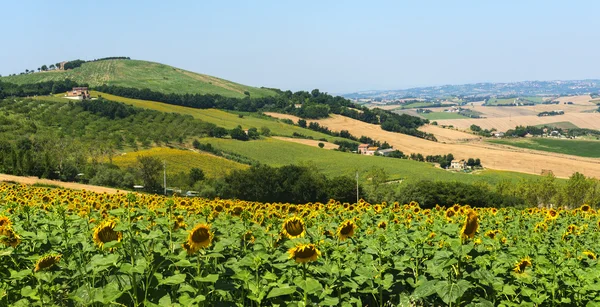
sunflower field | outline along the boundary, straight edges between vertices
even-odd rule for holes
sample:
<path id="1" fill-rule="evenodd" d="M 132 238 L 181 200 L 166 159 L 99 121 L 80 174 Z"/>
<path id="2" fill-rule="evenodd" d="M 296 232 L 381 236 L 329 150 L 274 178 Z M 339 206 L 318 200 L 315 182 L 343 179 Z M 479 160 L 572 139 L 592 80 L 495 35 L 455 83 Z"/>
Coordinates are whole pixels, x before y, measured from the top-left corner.
<path id="1" fill-rule="evenodd" d="M 467 205 L 421 209 L 417 203 L 399 204 L 340 203 L 335 201 L 299 205 L 259 203 L 234 200 L 165 197 L 145 194 L 107 194 L 3 184 L 0 189 L 0 306 L 84 306 L 88 305 L 151 306 L 344 306 L 593 306 L 600 305 L 600 269 L 596 255 L 600 250 L 600 215 L 587 204 L 575 209 L 516 209 L 472 208 Z"/>

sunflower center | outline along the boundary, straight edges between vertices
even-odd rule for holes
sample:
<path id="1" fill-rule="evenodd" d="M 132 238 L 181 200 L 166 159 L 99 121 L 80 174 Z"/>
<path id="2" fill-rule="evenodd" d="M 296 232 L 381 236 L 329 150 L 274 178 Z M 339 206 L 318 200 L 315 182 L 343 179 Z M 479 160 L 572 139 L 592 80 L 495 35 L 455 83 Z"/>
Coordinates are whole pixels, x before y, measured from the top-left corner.
<path id="1" fill-rule="evenodd" d="M 342 235 L 346 235 L 350 234 L 353 230 L 353 225 L 351 223 L 347 223 L 341 228 L 340 232 Z"/>
<path id="2" fill-rule="evenodd" d="M 315 255 L 316 251 L 314 248 L 310 247 L 306 247 L 297 251 L 296 250 L 295 257 L 298 258 L 309 258 Z"/>
<path id="3" fill-rule="evenodd" d="M 192 237 L 192 241 L 195 243 L 201 243 L 209 239 L 210 237 L 209 231 L 207 229 L 201 228 L 193 232 Z"/>

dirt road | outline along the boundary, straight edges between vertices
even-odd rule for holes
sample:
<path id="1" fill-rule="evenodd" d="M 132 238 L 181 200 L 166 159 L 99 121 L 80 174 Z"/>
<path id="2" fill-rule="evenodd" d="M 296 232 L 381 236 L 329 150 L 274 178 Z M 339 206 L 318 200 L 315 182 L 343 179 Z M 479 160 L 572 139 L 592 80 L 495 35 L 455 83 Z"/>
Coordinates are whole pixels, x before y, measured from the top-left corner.
<path id="1" fill-rule="evenodd" d="M 16 176 L 4 174 L 0 174 L 0 182 L 4 181 L 8 181 L 15 182 L 23 184 L 31 185 L 36 183 L 43 184 L 53 185 L 69 189 L 84 190 L 100 193 L 116 194 L 117 193 L 128 193 L 127 191 L 123 191 L 111 188 L 104 187 L 70 182 L 66 182 L 44 179 L 40 179 L 36 177 L 28 177 Z"/>

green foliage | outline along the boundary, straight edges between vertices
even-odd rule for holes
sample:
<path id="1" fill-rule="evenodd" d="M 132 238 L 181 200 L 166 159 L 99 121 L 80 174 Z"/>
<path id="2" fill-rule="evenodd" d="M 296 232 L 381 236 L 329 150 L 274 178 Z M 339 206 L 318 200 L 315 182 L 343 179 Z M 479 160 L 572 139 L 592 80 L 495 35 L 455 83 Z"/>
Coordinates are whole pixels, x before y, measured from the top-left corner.
<path id="1" fill-rule="evenodd" d="M 334 197 L 340 201 L 352 201 L 356 195 L 356 187 L 349 183 L 353 179 L 340 177 L 330 180 L 313 168 L 302 166 L 288 165 L 277 168 L 262 165 L 254 166 L 247 170 L 235 171 L 224 179 L 226 186 L 221 197 L 266 202 L 288 202 L 292 203 L 325 202 Z"/>
<path id="2" fill-rule="evenodd" d="M 136 169 L 143 183 L 144 189 L 149 192 L 155 193 L 159 193 L 162 186 L 161 181 L 161 172 L 163 169 L 163 162 L 159 159 L 155 157 L 147 156 L 137 156 L 138 163 Z"/>
<path id="3" fill-rule="evenodd" d="M 523 204 L 522 200 L 516 197 L 505 195 L 492 191 L 484 185 L 477 185 L 458 182 L 446 182 L 426 180 L 409 184 L 402 188 L 396 196 L 397 201 L 404 203 L 409 202 L 413 200 L 418 202 L 424 208 L 432 208 L 436 205 L 447 206 L 451 206 L 457 203 L 467 203 L 473 206 L 480 207 L 513 207 Z"/>

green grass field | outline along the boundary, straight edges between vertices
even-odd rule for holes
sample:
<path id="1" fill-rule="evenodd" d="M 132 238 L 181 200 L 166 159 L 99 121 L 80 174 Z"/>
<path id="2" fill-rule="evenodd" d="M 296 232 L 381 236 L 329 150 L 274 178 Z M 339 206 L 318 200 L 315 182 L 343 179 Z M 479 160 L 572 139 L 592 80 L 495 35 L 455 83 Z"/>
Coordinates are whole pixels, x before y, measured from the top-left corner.
<path id="1" fill-rule="evenodd" d="M 500 98 L 502 99 L 495 98 L 491 98 L 487 101 L 486 105 L 508 105 L 513 104 L 516 100 L 518 98 Z M 517 102 L 523 103 L 528 102 L 532 102 L 537 104 L 543 102 L 543 98 L 542 97 L 532 96 L 529 96 L 525 97 L 520 97 L 520 100 Z"/>
<path id="2" fill-rule="evenodd" d="M 187 150 L 183 150 L 170 148 L 159 147 L 149 149 L 132 152 L 128 152 L 113 158 L 113 163 L 122 168 L 133 167 L 137 162 L 137 156 L 149 156 L 158 158 L 163 161 L 166 161 L 167 169 L 167 173 L 172 175 L 181 172 L 188 172 L 193 167 L 202 169 L 207 177 L 212 178 L 222 177 L 234 170 L 239 170 L 248 168 L 249 166 L 232 161 L 206 153 L 199 153 Z"/>
<path id="3" fill-rule="evenodd" d="M 249 113 L 244 113 L 242 118 L 237 114 L 215 109 L 199 109 L 173 105 L 152 101 L 133 99 L 92 91 L 91 93 L 94 97 L 99 95 L 109 100 L 125 103 L 136 107 L 150 109 L 165 112 L 171 112 L 189 115 L 201 120 L 215 124 L 228 129 L 232 129 L 240 125 L 245 129 L 254 127 L 258 129 L 262 127 L 268 127 L 273 135 L 292 137 L 294 132 L 307 136 L 312 137 L 317 140 L 322 138 L 326 139 L 330 142 L 337 140 L 348 140 L 341 138 L 333 137 L 326 134 L 284 123 L 276 119 Z"/>
<path id="4" fill-rule="evenodd" d="M 454 119 L 464 119 L 469 117 L 467 117 L 457 113 L 443 112 L 433 112 L 431 113 L 420 113 L 419 115 L 430 120 L 435 120 Z"/>
<path id="5" fill-rule="evenodd" d="M 584 157 L 600 158 L 600 141 L 569 140 L 567 139 L 541 138 L 531 138 L 527 139 L 516 139 L 494 140 L 490 140 L 490 142 L 500 144 L 536 150 L 572 155 Z"/>
<path id="6" fill-rule="evenodd" d="M 545 126 L 558 128 L 563 129 L 573 129 L 580 128 L 571 122 L 564 121 L 562 122 L 557 122 L 545 124 L 537 125 L 535 126 L 540 128 Z"/>
<path id="7" fill-rule="evenodd" d="M 210 143 L 213 147 L 235 153 L 255 159 L 262 163 L 273 166 L 281 166 L 291 164 L 307 164 L 312 165 L 328 176 L 346 175 L 353 176 L 357 170 L 363 179 L 368 172 L 375 167 L 385 169 L 391 181 L 402 179 L 408 182 L 419 180 L 436 180 L 470 182 L 482 181 L 494 184 L 504 179 L 517 180 L 521 178 L 539 178 L 539 176 L 512 172 L 496 171 L 484 171 L 478 174 L 455 173 L 437 168 L 428 163 L 409 160 L 372 156 L 367 156 L 322 149 L 305 145 L 272 139 L 245 142 L 228 139 L 207 138 L 199 140 L 203 143 Z"/>
<path id="8" fill-rule="evenodd" d="M 230 97 L 244 97 L 244 91 L 248 91 L 252 97 L 259 97 L 275 95 L 272 90 L 264 89 L 243 85 L 215 77 L 191 72 L 159 63 L 135 60 L 105 60 L 94 62 L 84 63 L 81 67 L 66 71 L 58 71 L 40 72 L 31 74 L 3 77 L 0 80 L 18 84 L 34 83 L 53 80 L 62 80 L 67 78 L 80 83 L 88 83 L 91 87 L 105 84 L 137 88 L 149 88 L 155 91 L 183 94 L 188 93 L 217 94 Z"/>

